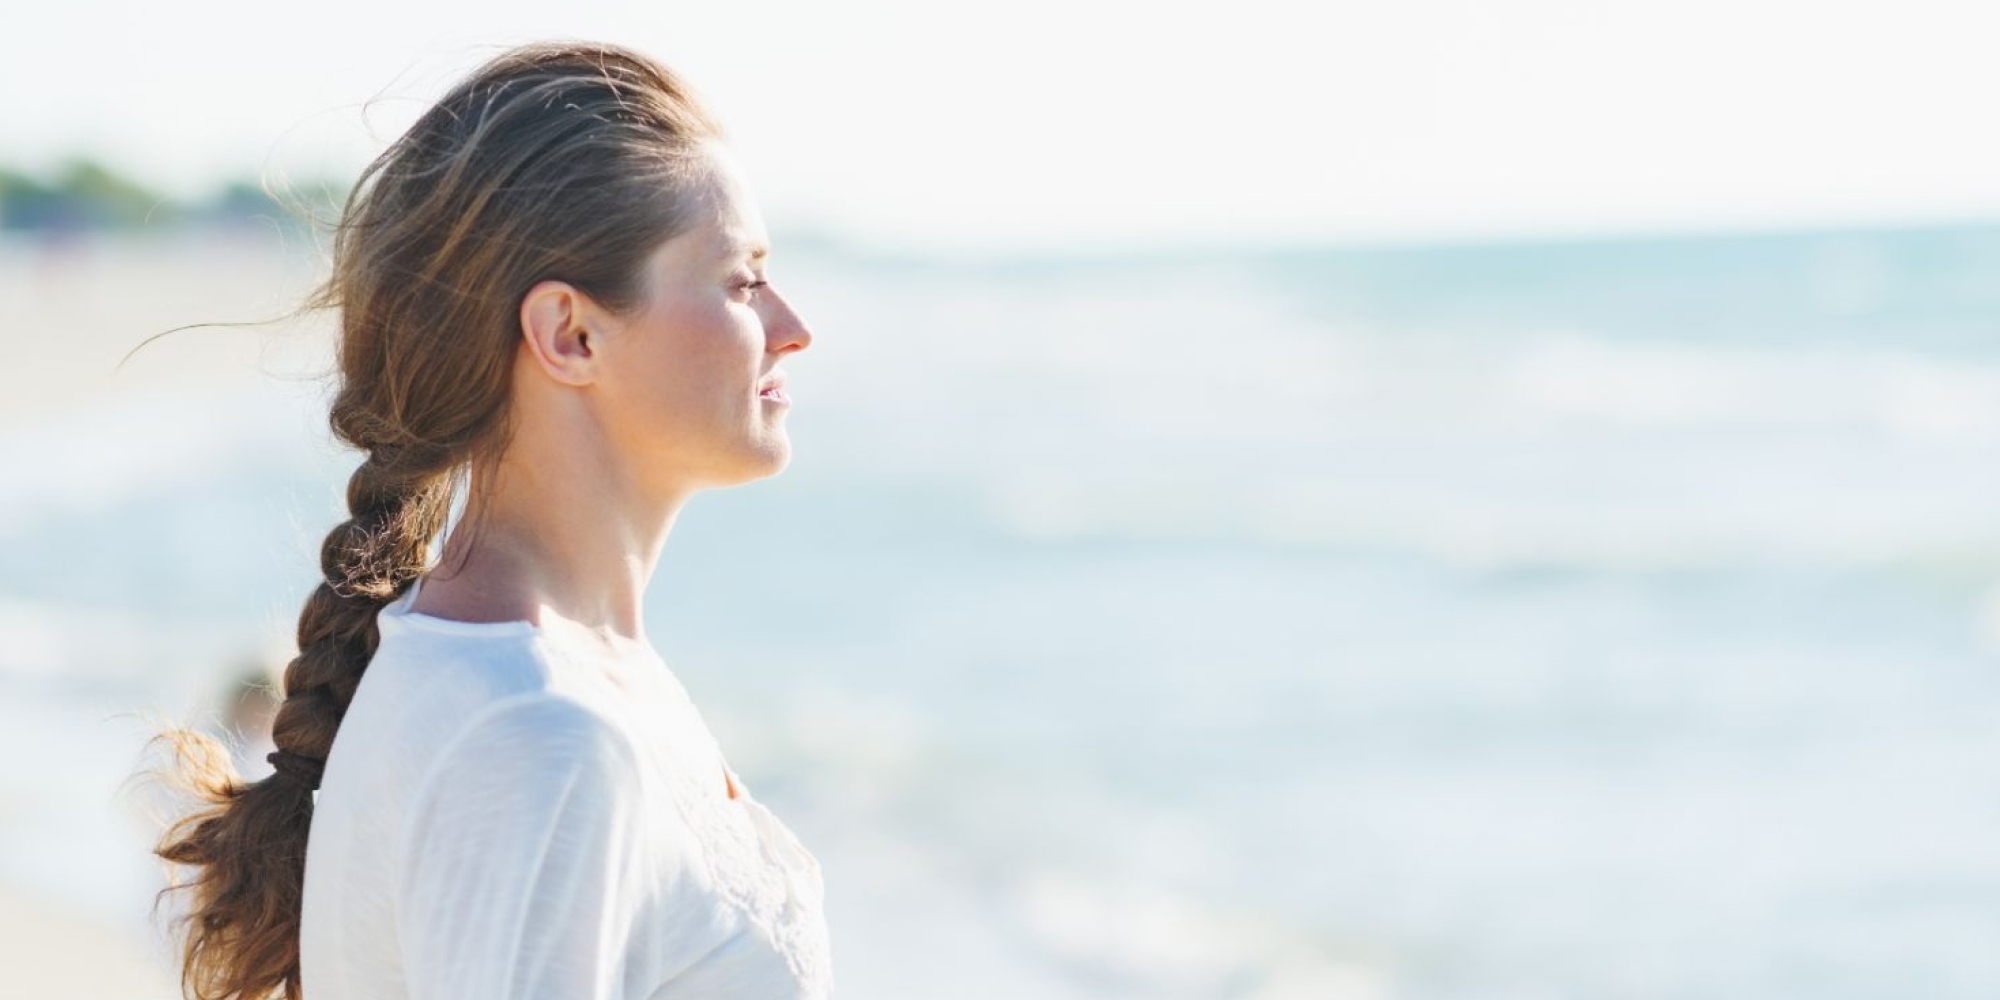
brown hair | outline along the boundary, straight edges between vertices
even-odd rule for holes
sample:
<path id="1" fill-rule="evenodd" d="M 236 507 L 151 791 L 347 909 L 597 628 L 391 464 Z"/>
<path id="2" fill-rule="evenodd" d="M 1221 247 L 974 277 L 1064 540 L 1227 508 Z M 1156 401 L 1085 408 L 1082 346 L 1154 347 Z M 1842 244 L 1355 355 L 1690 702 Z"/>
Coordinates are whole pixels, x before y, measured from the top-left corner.
<path id="1" fill-rule="evenodd" d="M 283 771 L 257 782 L 244 781 L 211 736 L 176 727 L 156 735 L 176 748 L 173 780 L 196 794 L 202 805 L 169 826 L 153 853 L 193 873 L 159 892 L 190 891 L 189 911 L 181 920 L 181 992 L 194 1000 L 300 999 L 299 941 L 305 859 L 317 777 L 378 642 L 376 614 L 427 570 L 466 472 L 501 453 L 511 433 L 510 376 L 521 338 L 518 309 L 525 292 L 542 279 L 564 279 L 614 311 L 635 307 L 644 293 L 641 265 L 650 251 L 688 226 L 689 186 L 704 168 L 703 142 L 723 138 L 722 128 L 680 77 L 646 56 L 612 45 L 555 41 L 513 48 L 485 63 L 447 93 L 361 173 L 333 230 L 331 271 L 300 308 L 339 312 L 339 336 L 330 424 L 339 439 L 367 454 L 346 487 L 350 518 L 330 531 L 321 548 L 321 582 L 305 602 L 272 733 Z"/>

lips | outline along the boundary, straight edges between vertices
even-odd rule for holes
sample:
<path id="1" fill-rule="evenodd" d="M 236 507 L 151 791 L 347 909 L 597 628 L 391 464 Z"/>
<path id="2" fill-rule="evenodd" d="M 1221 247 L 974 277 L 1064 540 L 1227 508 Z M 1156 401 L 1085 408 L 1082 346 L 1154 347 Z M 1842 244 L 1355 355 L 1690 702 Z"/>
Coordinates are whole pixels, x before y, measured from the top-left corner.
<path id="1" fill-rule="evenodd" d="M 758 396 L 767 396 L 774 395 L 783 396 L 787 378 L 783 372 L 773 372 L 759 384 Z"/>

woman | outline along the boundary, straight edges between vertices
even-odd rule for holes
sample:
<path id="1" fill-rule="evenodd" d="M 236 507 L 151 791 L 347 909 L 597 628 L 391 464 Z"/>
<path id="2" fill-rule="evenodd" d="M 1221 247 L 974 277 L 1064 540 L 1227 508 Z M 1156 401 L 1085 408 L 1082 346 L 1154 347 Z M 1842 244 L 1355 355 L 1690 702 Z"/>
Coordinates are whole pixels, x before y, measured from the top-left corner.
<path id="1" fill-rule="evenodd" d="M 818 863 L 746 789 L 642 629 L 643 593 L 679 509 L 695 491 L 775 475 L 789 460 L 781 361 L 812 341 L 806 324 L 768 280 L 765 229 L 715 120 L 677 75 L 640 54 L 604 44 L 535 44 L 501 54 L 460 83 L 363 172 L 336 231 L 331 274 L 307 304 L 340 311 L 339 388 L 329 415 L 335 434 L 367 455 L 347 486 L 350 517 L 324 540 L 321 584 L 306 601 L 273 730 L 272 777 L 245 783 L 185 731 L 171 733 L 208 807 L 168 830 L 156 853 L 193 870 L 190 891 L 182 980 L 190 997 L 373 1000 L 822 997 L 831 990 Z"/>

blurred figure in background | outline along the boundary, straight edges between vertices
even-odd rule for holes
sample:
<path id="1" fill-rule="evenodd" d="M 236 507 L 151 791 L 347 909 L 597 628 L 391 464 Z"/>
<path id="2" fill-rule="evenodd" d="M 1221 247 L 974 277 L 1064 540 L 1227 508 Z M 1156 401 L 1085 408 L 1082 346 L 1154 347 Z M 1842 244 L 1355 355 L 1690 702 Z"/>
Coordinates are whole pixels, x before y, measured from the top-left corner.
<path id="1" fill-rule="evenodd" d="M 261 780 L 273 772 L 265 756 L 277 749 L 271 738 L 271 726 L 282 699 L 274 692 L 275 680 L 274 672 L 262 662 L 250 661 L 240 667 L 229 690 L 225 693 L 223 719 L 236 770 L 247 781 Z"/>

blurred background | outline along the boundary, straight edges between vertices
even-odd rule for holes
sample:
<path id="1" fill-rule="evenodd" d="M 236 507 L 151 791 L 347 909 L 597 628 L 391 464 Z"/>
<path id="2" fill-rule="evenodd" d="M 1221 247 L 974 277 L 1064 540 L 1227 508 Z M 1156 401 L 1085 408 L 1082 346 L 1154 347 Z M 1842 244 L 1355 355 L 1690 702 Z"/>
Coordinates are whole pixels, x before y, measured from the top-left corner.
<path id="1" fill-rule="evenodd" d="M 130 781 L 154 724 L 186 723 L 229 738 L 260 777 L 268 700 L 355 462 L 326 431 L 328 320 L 191 329 L 139 344 L 181 324 L 255 322 L 290 310 L 318 274 L 320 243 L 266 195 L 321 207 L 452 79 L 506 44 L 551 35 L 638 46 L 687 74 L 726 118 L 776 243 L 771 275 L 815 327 L 814 348 L 791 361 L 793 464 L 778 478 L 698 497 L 678 523 L 649 596 L 648 628 L 745 777 L 823 861 L 839 991 L 850 998 L 1987 999 L 2000 994 L 2000 151 L 1992 5 L 1749 1 L 1158 5 L 1026 0 L 988 9 L 912 2 L 415 6 L 363 0 L 286 17 L 244 0 L 45 6 L 0 70 L 0 638 L 0 994 L 113 1000 L 174 997 L 171 948 L 146 910 L 164 878 Z"/>

